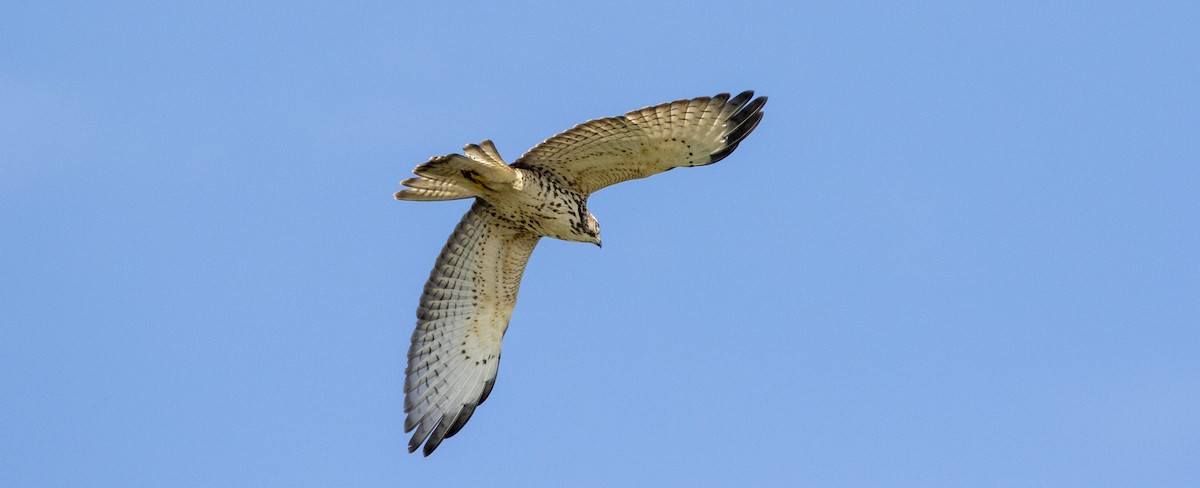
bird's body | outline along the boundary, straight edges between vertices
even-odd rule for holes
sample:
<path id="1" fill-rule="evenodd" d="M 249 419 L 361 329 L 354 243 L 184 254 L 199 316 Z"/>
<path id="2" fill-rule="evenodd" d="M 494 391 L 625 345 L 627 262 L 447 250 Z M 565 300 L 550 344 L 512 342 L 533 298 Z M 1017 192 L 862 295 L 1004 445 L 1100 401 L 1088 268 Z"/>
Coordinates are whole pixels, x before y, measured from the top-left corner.
<path id="1" fill-rule="evenodd" d="M 700 166 L 714 163 L 731 153 L 761 120 L 765 96 L 752 100 L 753 92 L 744 92 L 730 99 L 728 94 L 672 102 L 581 124 L 536 146 L 511 165 L 505 163 L 490 140 L 464 147 L 465 155 L 453 154 L 434 158 L 413 170 L 417 177 L 401 182 L 409 188 L 396 193 L 396 199 L 426 201 L 476 198 L 440 254 L 422 294 L 410 350 L 405 388 L 406 432 L 416 430 L 409 444 L 411 452 L 423 443 L 426 456 L 444 439 L 457 433 L 491 391 L 496 376 L 501 340 L 508 326 L 525 265 L 537 241 L 544 236 L 570 241 L 600 244 L 600 225 L 586 206 L 589 194 L 606 186 L 631 179 L 641 178 L 682 166 Z"/>
<path id="2" fill-rule="evenodd" d="M 558 184 L 551 178 L 535 170 L 517 168 L 513 184 L 481 197 L 492 205 L 499 216 L 522 226 L 531 233 L 568 241 L 581 242 L 598 242 L 599 229 L 595 225 L 595 218 L 586 208 L 587 196 Z"/>

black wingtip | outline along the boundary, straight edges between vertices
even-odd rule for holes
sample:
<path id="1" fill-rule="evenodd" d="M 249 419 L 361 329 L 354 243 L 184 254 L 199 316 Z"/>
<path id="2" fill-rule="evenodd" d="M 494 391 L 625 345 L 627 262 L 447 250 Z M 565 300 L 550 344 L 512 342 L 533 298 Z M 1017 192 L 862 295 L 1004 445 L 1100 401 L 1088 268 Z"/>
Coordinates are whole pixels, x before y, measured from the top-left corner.
<path id="1" fill-rule="evenodd" d="M 711 160 L 709 164 L 713 164 L 719 162 L 725 158 L 735 150 L 738 146 L 738 144 L 730 144 L 732 145 L 727 145 L 722 149 L 714 153 L 710 156 Z"/>
<path id="2" fill-rule="evenodd" d="M 422 451 L 423 456 L 427 457 L 435 451 L 444 438 L 438 431 L 442 428 L 440 424 L 426 441 Z"/>
<path id="3" fill-rule="evenodd" d="M 739 143 L 753 131 L 761 120 L 764 114 L 761 112 L 755 112 L 748 118 L 750 119 L 744 121 L 726 136 L 726 143 L 735 145 Z"/>
<path id="4" fill-rule="evenodd" d="M 740 93 L 727 102 L 727 104 L 732 106 L 736 109 L 740 109 L 742 105 L 752 98 L 754 94 L 754 90 L 747 90 Z"/>
<path id="5" fill-rule="evenodd" d="M 473 414 L 477 405 L 471 405 L 464 405 L 454 422 L 447 431 L 444 437 L 449 438 L 453 436 L 460 431 Z"/>
<path id="6" fill-rule="evenodd" d="M 491 393 L 495 383 L 495 378 L 486 381 L 480 398 L 476 404 L 481 404 L 485 402 Z"/>
<path id="7" fill-rule="evenodd" d="M 734 125 L 740 125 L 755 114 L 760 112 L 767 100 L 767 96 L 760 96 L 741 108 L 733 115 L 729 119 Z M 748 94 L 753 92 L 744 92 Z"/>
<path id="8" fill-rule="evenodd" d="M 430 432 L 422 428 L 417 428 L 417 430 L 410 439 L 407 446 L 408 452 L 411 453 L 415 452 L 430 436 Z M 433 450 L 428 449 L 428 444 L 426 444 L 425 456 L 426 455 Z M 406 433 L 410 430 L 406 424 Z"/>
<path id="9" fill-rule="evenodd" d="M 767 100 L 767 96 L 761 96 L 748 103 L 745 102 L 753 96 L 753 91 L 744 91 L 728 103 L 739 102 L 743 105 L 729 119 L 728 124 L 734 125 L 734 129 L 726 135 L 724 147 L 710 155 L 711 160 L 709 164 L 715 163 L 723 159 L 733 152 L 738 146 L 758 125 L 764 114 L 761 110 Z"/>

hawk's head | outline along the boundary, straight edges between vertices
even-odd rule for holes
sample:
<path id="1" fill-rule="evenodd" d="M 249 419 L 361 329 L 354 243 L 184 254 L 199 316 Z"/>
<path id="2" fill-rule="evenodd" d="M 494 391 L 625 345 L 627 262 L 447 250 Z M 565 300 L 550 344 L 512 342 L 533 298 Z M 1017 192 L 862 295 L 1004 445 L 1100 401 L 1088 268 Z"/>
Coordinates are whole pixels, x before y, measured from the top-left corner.
<path id="1" fill-rule="evenodd" d="M 568 214 L 567 218 L 570 224 L 566 230 L 570 233 L 564 236 L 551 236 L 561 239 L 574 242 L 588 242 L 599 246 L 601 245 L 600 232 L 600 227 L 596 218 L 591 212 L 587 210 L 585 200 L 581 198 L 577 203 L 577 206 Z"/>

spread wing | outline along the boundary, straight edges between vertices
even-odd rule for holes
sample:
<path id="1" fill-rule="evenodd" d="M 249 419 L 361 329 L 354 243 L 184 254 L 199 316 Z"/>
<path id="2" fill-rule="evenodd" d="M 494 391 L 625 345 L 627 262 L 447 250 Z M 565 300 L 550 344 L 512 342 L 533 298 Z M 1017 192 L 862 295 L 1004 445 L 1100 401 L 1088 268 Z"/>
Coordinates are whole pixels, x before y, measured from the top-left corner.
<path id="1" fill-rule="evenodd" d="M 623 116 L 593 120 L 576 126 L 539 144 L 513 163 L 513 167 L 539 170 L 552 174 L 577 191 L 588 194 L 610 185 L 632 179 L 642 178 L 682 166 L 700 166 L 715 163 L 730 154 L 761 120 L 766 97 L 753 98 L 753 91 L 746 91 L 730 99 L 728 94 L 671 102 L 630 112 Z"/>
<path id="2" fill-rule="evenodd" d="M 519 229 L 508 221 L 494 215 L 489 204 L 478 199 L 455 229 L 439 256 L 421 297 L 417 315 L 418 319 L 408 356 L 405 387 L 405 432 L 416 430 L 409 443 L 409 453 L 424 443 L 423 455 L 430 455 L 442 441 L 458 432 L 489 394 L 496 378 L 502 338 L 507 328 L 516 299 L 522 273 L 539 236 Z"/>

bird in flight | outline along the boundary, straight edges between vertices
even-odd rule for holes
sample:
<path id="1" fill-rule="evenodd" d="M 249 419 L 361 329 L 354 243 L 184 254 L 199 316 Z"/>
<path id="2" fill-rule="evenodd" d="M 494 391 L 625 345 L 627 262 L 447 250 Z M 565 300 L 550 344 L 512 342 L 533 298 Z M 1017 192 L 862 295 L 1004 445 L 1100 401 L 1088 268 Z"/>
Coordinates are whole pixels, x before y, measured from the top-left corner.
<path id="1" fill-rule="evenodd" d="M 506 164 L 490 140 L 465 146 L 463 153 L 435 157 L 415 168 L 416 177 L 401 182 L 407 188 L 395 193 L 396 200 L 435 201 L 475 198 L 475 202 L 456 227 L 438 257 L 421 295 L 406 368 L 405 395 L 405 433 L 415 430 L 407 447 L 411 453 L 423 444 L 423 454 L 429 456 L 443 440 L 456 434 L 491 393 L 497 374 L 503 336 L 508 326 L 524 268 L 537 242 L 542 236 L 601 245 L 599 224 L 586 205 L 590 193 L 620 182 L 646 177 L 678 167 L 705 166 L 725 159 L 760 122 L 766 97 L 754 98 L 751 90 L 732 97 L 726 93 L 646 107 L 621 116 L 592 120 L 543 141 L 511 164 Z"/>

